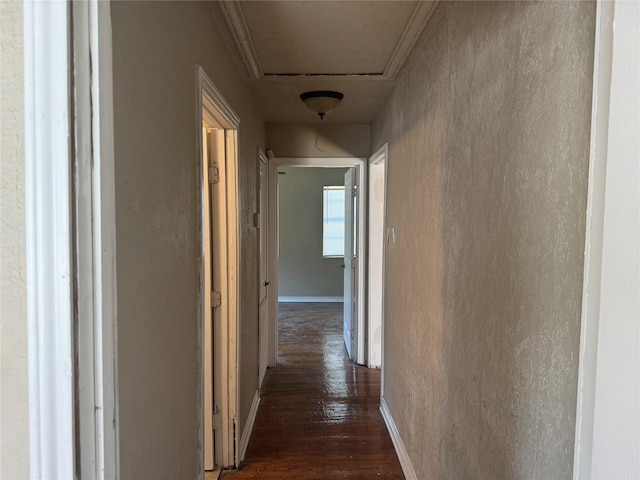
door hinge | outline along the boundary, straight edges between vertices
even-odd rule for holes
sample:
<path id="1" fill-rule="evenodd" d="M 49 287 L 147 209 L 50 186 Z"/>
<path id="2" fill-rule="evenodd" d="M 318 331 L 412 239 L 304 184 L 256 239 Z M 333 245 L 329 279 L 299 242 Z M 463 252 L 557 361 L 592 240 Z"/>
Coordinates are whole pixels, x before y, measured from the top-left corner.
<path id="1" fill-rule="evenodd" d="M 218 167 L 214 166 L 210 166 L 209 165 L 208 170 L 209 183 L 214 184 L 218 184 L 219 182 L 219 171 Z"/>
<path id="2" fill-rule="evenodd" d="M 352 189 L 352 196 L 354 199 L 357 195 L 357 186 L 353 186 Z"/>
<path id="3" fill-rule="evenodd" d="M 212 291 L 211 294 L 211 307 L 214 308 L 219 308 L 221 305 L 221 292 L 217 291 Z"/>

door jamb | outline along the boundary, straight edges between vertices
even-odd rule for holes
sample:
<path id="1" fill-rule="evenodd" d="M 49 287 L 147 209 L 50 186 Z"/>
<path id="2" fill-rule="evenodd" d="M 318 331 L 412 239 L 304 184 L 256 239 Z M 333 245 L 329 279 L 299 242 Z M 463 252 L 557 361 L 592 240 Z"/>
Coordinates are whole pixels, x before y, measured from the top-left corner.
<path id="1" fill-rule="evenodd" d="M 633 260 L 637 245 L 633 246 L 633 239 L 638 230 L 637 210 L 631 210 L 638 203 L 626 196 L 633 188 L 631 182 L 638 181 L 638 172 L 631 169 L 638 157 L 637 129 L 638 124 L 637 41 L 637 15 L 630 14 L 635 4 L 631 2 L 598 0 L 596 9 L 591 134 L 585 244 L 584 273 L 579 355 L 573 479 L 591 478 L 601 473 L 593 469 L 607 468 L 600 463 L 606 455 L 597 422 L 609 424 L 612 428 L 608 435 L 617 435 L 622 424 L 629 434 L 628 438 L 614 438 L 622 446 L 637 445 L 638 417 L 633 395 L 625 397 L 623 408 L 611 408 L 613 395 L 621 395 L 621 387 L 626 381 L 632 389 L 634 363 L 628 352 L 638 353 L 638 344 L 618 342 L 623 338 L 632 338 L 635 334 L 629 326 L 638 307 L 638 297 L 625 296 L 630 285 L 637 284 L 637 264 Z M 616 449 L 615 462 L 628 472 L 637 472 L 637 465 L 625 461 L 633 457 L 633 447 Z M 623 347 L 623 354 L 618 353 L 615 358 L 621 359 L 619 365 L 611 361 L 613 344 Z M 612 370 L 615 378 L 606 379 Z M 620 315 L 617 319 L 612 313 Z"/>
<path id="2" fill-rule="evenodd" d="M 271 277 L 271 289 L 269 293 L 269 366 L 273 367 L 277 364 L 278 348 L 278 230 L 278 202 L 277 191 L 279 167 L 313 167 L 328 168 L 359 167 L 358 181 L 360 186 L 360 200 L 358 204 L 359 223 L 358 228 L 358 247 L 360 253 L 358 263 L 358 313 L 356 334 L 357 338 L 355 360 L 359 364 L 365 365 L 367 361 L 366 306 L 366 260 L 366 247 L 367 159 L 359 157 L 329 158 L 273 157 L 269 163 L 269 259 L 268 266 Z"/>
<path id="3" fill-rule="evenodd" d="M 270 161 L 266 154 L 259 147 L 258 152 L 258 186 L 259 188 L 260 164 L 266 165 L 267 175 L 266 183 L 267 191 L 267 203 L 264 207 L 267 212 L 259 211 L 256 225 L 261 228 L 263 215 L 267 214 L 267 235 L 266 242 L 267 246 L 266 251 L 267 258 L 266 269 L 266 281 L 269 282 L 266 299 L 267 305 L 267 336 L 259 335 L 259 377 L 258 388 L 260 392 L 266 371 L 270 364 L 270 347 L 270 333 L 269 322 L 272 300 L 271 291 L 273 290 L 270 272 L 270 255 L 271 233 L 272 229 L 269 221 L 271 187 L 270 183 L 271 173 Z M 261 356 L 264 347 L 266 349 L 267 355 L 265 368 L 265 372 L 262 371 Z M 261 206 L 261 194 L 259 191 L 258 206 Z M 259 244 L 261 241 L 262 232 L 259 232 Z M 258 254 L 260 254 L 260 244 L 258 247 Z M 260 316 L 260 303 L 258 306 Z M 258 292 L 260 292 L 260 286 L 258 286 Z M 260 293 L 257 297 L 260 298 Z"/>
<path id="4" fill-rule="evenodd" d="M 381 353 L 380 362 L 373 363 L 371 354 L 373 342 L 371 325 L 370 306 L 371 299 L 370 290 L 370 285 L 367 285 L 367 303 L 369 324 L 369 328 L 367 334 L 368 350 L 369 354 L 367 363 L 370 368 L 375 368 L 382 367 L 382 362 L 384 351 L 384 286 L 385 258 L 384 251 L 386 243 L 383 240 L 383 253 L 382 258 L 375 260 L 381 262 L 382 277 L 381 292 L 381 335 Z M 388 156 L 388 143 L 385 143 L 382 147 L 375 152 L 369 159 L 368 163 L 369 173 L 368 180 L 371 181 L 372 166 L 383 163 L 384 173 L 384 184 L 383 213 L 383 221 L 382 230 L 384 235 L 386 227 L 386 208 L 387 186 Z M 367 230 L 368 234 L 370 230 L 371 211 L 370 213 L 371 202 L 367 202 L 369 216 L 368 214 Z M 368 270 L 371 266 L 371 259 L 368 249 L 367 266 Z M 367 272 L 368 279 L 371 281 L 371 279 Z M 369 194 L 371 194 L 371 188 L 369 188 Z M 367 241 L 369 244 L 370 237 Z"/>
<path id="5" fill-rule="evenodd" d="M 223 434 L 222 457 L 224 466 L 237 466 L 236 454 L 239 440 L 235 434 L 238 405 L 239 331 L 240 305 L 238 301 L 239 284 L 239 242 L 238 199 L 238 174 L 237 135 L 240 119 L 223 97 L 200 65 L 196 65 L 196 132 L 198 185 L 201 186 L 204 178 L 202 153 L 203 149 L 202 126 L 205 114 L 211 116 L 213 120 L 225 130 L 226 153 L 225 178 L 227 208 L 225 212 L 226 220 L 222 222 L 226 227 L 227 270 L 221 284 L 222 301 L 227 303 L 227 318 L 222 320 L 221 325 L 222 345 L 226 346 L 224 354 L 220 357 L 222 372 L 222 385 L 218 386 L 228 396 L 223 396 L 221 408 L 221 419 Z M 198 203 L 200 211 L 198 222 L 200 249 L 198 256 L 198 361 L 199 368 L 198 427 L 198 469 L 200 478 L 204 477 L 204 415 L 203 411 L 204 373 L 203 365 L 204 341 L 203 310 L 205 306 L 204 298 L 210 292 L 204 292 L 204 287 L 203 224 L 203 188 L 198 188 Z"/>

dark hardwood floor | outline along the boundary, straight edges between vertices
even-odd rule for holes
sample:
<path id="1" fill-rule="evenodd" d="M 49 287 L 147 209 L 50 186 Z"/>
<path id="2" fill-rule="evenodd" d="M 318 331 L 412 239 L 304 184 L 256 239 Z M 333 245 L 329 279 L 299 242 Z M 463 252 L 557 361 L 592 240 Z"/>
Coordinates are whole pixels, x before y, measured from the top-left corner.
<path id="1" fill-rule="evenodd" d="M 343 478 L 356 479 L 404 479 L 401 468 L 379 410 L 380 386 L 380 371 L 354 365 L 347 358 L 342 335 L 342 304 L 316 304 L 280 304 L 279 353 L 278 366 L 267 370 L 261 402 L 245 459 L 238 471 L 223 472 L 222 480 L 241 479 L 298 479 L 303 480 Z"/>

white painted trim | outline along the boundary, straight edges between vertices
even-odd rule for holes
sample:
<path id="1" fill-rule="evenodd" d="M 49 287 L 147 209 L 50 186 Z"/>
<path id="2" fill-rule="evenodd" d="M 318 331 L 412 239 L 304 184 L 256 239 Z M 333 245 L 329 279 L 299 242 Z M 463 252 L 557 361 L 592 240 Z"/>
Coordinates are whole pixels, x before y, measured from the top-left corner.
<path id="1" fill-rule="evenodd" d="M 640 357 L 640 332 L 637 319 L 640 315 L 640 262 L 638 258 L 638 246 L 640 242 L 640 178 L 638 133 L 640 129 L 640 61 L 637 45 L 640 22 L 640 8 L 637 2 L 616 1 L 598 1 L 597 6 L 590 158 L 580 352 L 574 456 L 574 479 L 604 478 L 637 478 L 640 474 L 640 374 L 637 368 Z"/>
<path id="2" fill-rule="evenodd" d="M 380 259 L 376 260 L 381 262 L 381 299 L 380 326 L 381 330 L 380 349 L 380 359 L 374 359 L 371 353 L 374 342 L 371 325 L 372 319 L 371 313 L 372 309 L 371 298 L 372 287 L 371 286 L 371 258 L 369 254 L 371 241 L 370 229 L 371 187 L 369 188 L 369 197 L 367 203 L 368 218 L 367 227 L 367 241 L 368 245 L 367 268 L 367 313 L 368 317 L 367 340 L 368 345 L 367 352 L 367 365 L 371 368 L 382 368 L 382 362 L 384 350 L 384 289 L 385 267 L 385 254 L 386 244 L 383 240 L 383 253 Z M 381 147 L 369 159 L 368 175 L 369 187 L 371 186 L 371 176 L 373 171 L 372 167 L 382 164 L 384 169 L 383 174 L 384 181 L 383 222 L 382 229 L 384 234 L 386 227 L 386 208 L 388 160 L 388 142 Z M 385 379 L 381 378 L 381 382 Z"/>
<path id="3" fill-rule="evenodd" d="M 93 117 L 94 193 L 94 248 L 97 310 L 96 317 L 96 389 L 96 422 L 98 433 L 96 463 L 97 479 L 119 479 L 119 428 L 117 334 L 117 299 L 115 191 L 115 154 L 113 96 L 112 50 L 110 2 L 92 0 L 89 5 L 91 44 Z"/>
<path id="4" fill-rule="evenodd" d="M 251 435 L 257 414 L 261 398 L 260 399 L 259 390 L 256 390 L 246 422 L 241 436 L 239 445 L 238 464 L 244 459 Z"/>
<path id="5" fill-rule="evenodd" d="M 222 127 L 235 130 L 239 129 L 240 119 L 230 105 L 224 98 L 220 91 L 216 87 L 206 73 L 202 66 L 196 64 L 196 70 L 197 82 L 200 87 L 197 95 L 199 103 L 208 107 L 209 112 Z M 204 97 L 202 94 L 203 92 L 207 94 Z M 198 115 L 202 115 L 201 111 Z"/>
<path id="6" fill-rule="evenodd" d="M 219 172 L 222 178 L 221 185 L 226 191 L 221 200 L 226 224 L 226 234 L 221 237 L 223 251 L 227 252 L 222 262 L 222 269 L 227 274 L 222 276 L 220 288 L 222 295 L 220 342 L 227 354 L 218 356 L 222 373 L 220 391 L 225 393 L 220 399 L 222 441 L 220 457 L 224 466 L 237 466 L 237 453 L 240 439 L 235 435 L 237 420 L 238 404 L 239 332 L 240 305 L 238 299 L 240 276 L 239 268 L 240 258 L 240 228 L 238 214 L 238 170 L 237 131 L 240 120 L 231 107 L 224 99 L 201 66 L 196 65 L 196 132 L 198 185 L 202 185 L 204 176 L 202 152 L 203 148 L 201 128 L 205 117 L 203 110 L 225 131 L 226 164 L 224 172 Z M 198 312 L 199 386 L 198 413 L 198 468 L 200 479 L 204 474 L 203 462 L 204 434 L 203 393 L 204 389 L 203 366 L 203 309 L 205 305 L 204 297 L 210 294 L 204 291 L 204 266 L 202 253 L 200 253 L 198 263 L 199 273 Z M 199 229 L 202 249 L 204 224 L 201 213 L 199 220 Z M 199 189 L 199 205 L 203 204 L 203 190 Z"/>
<path id="7" fill-rule="evenodd" d="M 211 308 L 211 297 L 206 293 L 212 290 L 213 277 L 216 272 L 211 271 L 211 246 L 215 240 L 211 234 L 211 226 L 212 206 L 210 191 L 211 186 L 208 181 L 209 173 L 208 168 L 212 161 L 209 157 L 213 154 L 214 149 L 218 150 L 218 132 L 212 131 L 208 127 L 217 124 L 213 118 L 209 119 L 208 109 L 202 108 L 202 114 L 204 121 L 201 125 L 201 143 L 197 144 L 201 152 L 202 163 L 198 172 L 198 190 L 200 194 L 201 207 L 198 231 L 200 242 L 198 254 L 198 283 L 199 287 L 198 298 L 198 304 L 200 319 L 199 326 L 202 330 L 202 336 L 199 341 L 202 345 L 202 355 L 198 357 L 199 365 L 198 371 L 202 372 L 203 390 L 202 395 L 199 399 L 199 409 L 203 412 L 204 418 L 203 431 L 198 433 L 203 436 L 203 469 L 210 472 L 215 466 L 215 434 L 213 426 L 214 394 L 214 384 L 220 381 L 218 371 L 214 370 L 213 358 L 214 344 L 213 332 L 215 315 Z M 215 312 L 219 315 L 223 312 Z"/>
<path id="8" fill-rule="evenodd" d="M 590 478 L 593 435 L 593 420 L 595 396 L 596 359 L 599 315 L 603 220 L 604 214 L 604 187 L 606 175 L 606 159 L 609 113 L 609 94 L 611 83 L 611 57 L 613 33 L 613 18 L 614 2 L 597 2 L 592 104 L 591 135 L 585 249 L 579 366 L 574 456 L 574 479 Z"/>
<path id="9" fill-rule="evenodd" d="M 412 50 L 436 8 L 438 4 L 439 0 L 427 1 L 423 0 L 418 2 L 410 19 L 406 26 L 400 39 L 384 71 L 384 76 L 388 79 L 394 79 L 405 63 Z"/>
<path id="10" fill-rule="evenodd" d="M 340 296 L 279 296 L 277 300 L 281 303 L 341 303 L 344 301 L 344 297 Z"/>
<path id="11" fill-rule="evenodd" d="M 278 347 L 278 282 L 278 268 L 279 262 L 277 216 L 278 212 L 278 167 L 269 155 L 268 168 L 269 181 L 268 206 L 269 216 L 268 263 L 268 267 L 271 285 L 268 293 L 269 297 L 268 326 L 268 366 L 273 367 L 277 365 Z"/>
<path id="12" fill-rule="evenodd" d="M 93 1 L 72 3 L 74 70 L 74 125 L 75 141 L 74 170 L 75 186 L 73 194 L 76 244 L 74 297 L 77 320 L 76 356 L 77 420 L 79 420 L 76 443 L 81 445 L 78 477 L 101 479 L 118 477 L 119 449 L 118 435 L 116 301 L 116 239 L 112 68 L 110 3 Z"/>
<path id="13" fill-rule="evenodd" d="M 273 301 L 271 307 L 269 319 L 270 329 L 273 333 L 270 339 L 271 356 L 272 366 L 276 365 L 278 342 L 277 334 L 278 324 L 278 275 L 279 271 L 278 256 L 278 207 L 277 203 L 278 171 L 278 167 L 306 167 L 327 168 L 358 167 L 358 180 L 360 188 L 360 197 L 363 201 L 358 202 L 359 223 L 358 228 L 358 247 L 360 254 L 360 259 L 358 263 L 358 311 L 355 360 L 358 364 L 366 365 L 366 345 L 367 341 L 366 328 L 366 261 L 367 243 L 366 239 L 367 187 L 367 159 L 359 157 L 329 158 L 315 157 L 275 157 L 270 160 L 269 180 L 270 198 L 269 212 L 270 232 L 270 258 L 269 265 L 272 282 Z"/>
<path id="14" fill-rule="evenodd" d="M 277 157 L 272 159 L 272 162 L 279 167 L 295 167 L 328 168 L 356 167 L 361 166 L 366 162 L 366 158 L 356 157 L 330 158 L 315 157 Z"/>
<path id="15" fill-rule="evenodd" d="M 72 281 L 73 273 L 72 250 L 73 240 L 71 212 L 71 93 L 69 81 L 71 66 L 69 38 L 71 29 L 68 2 L 24 2 L 25 145 L 27 298 L 28 322 L 30 478 L 74 478 L 74 376 L 72 327 Z"/>
<path id="16" fill-rule="evenodd" d="M 296 75 L 298 79 L 317 82 L 317 78 L 339 78 L 347 81 L 356 79 L 379 80 L 386 81 L 394 79 L 406 61 L 431 16 L 435 10 L 439 0 L 425 0 L 418 2 L 412 14 L 404 28 L 402 34 L 381 75 L 377 74 L 370 75 L 353 72 L 349 74 L 325 75 L 308 75 L 302 74 Z M 280 75 L 267 72 L 266 77 L 260 62 L 259 57 L 242 9 L 242 2 L 234 1 L 220 1 L 219 5 L 239 54 L 252 80 L 280 78 Z"/>
<path id="17" fill-rule="evenodd" d="M 270 363 L 269 339 L 270 335 L 269 328 L 269 322 L 271 295 L 272 288 L 269 271 L 269 244 L 270 240 L 269 223 L 269 159 L 260 147 L 258 150 L 257 160 L 258 168 L 258 183 L 261 189 L 261 175 L 263 168 L 266 172 L 265 184 L 266 190 L 266 205 L 262 204 L 263 199 L 262 192 L 259 193 L 258 204 L 258 225 L 257 223 L 259 243 L 258 251 L 259 257 L 259 271 L 261 271 L 263 258 L 262 255 L 265 255 L 265 265 L 264 280 L 260 274 L 258 290 L 259 334 L 259 388 L 261 388 L 267 369 Z M 268 283 L 264 287 L 266 290 L 265 300 L 261 303 L 261 297 L 263 285 L 260 284 L 264 281 Z M 263 234 L 266 234 L 264 252 L 262 249 Z M 266 232 L 261 232 L 263 227 Z M 262 324 L 266 321 L 266 325 Z"/>
<path id="18" fill-rule="evenodd" d="M 407 451 L 396 426 L 387 404 L 384 398 L 381 398 L 380 410 L 395 449 L 397 455 L 406 480 L 417 480 L 418 478 Z"/>
<path id="19" fill-rule="evenodd" d="M 98 358 L 94 341 L 99 329 L 94 293 L 96 289 L 94 274 L 96 268 L 94 255 L 93 218 L 94 213 L 92 180 L 93 164 L 91 71 L 89 21 L 89 2 L 73 2 L 72 7 L 74 82 L 74 135 L 73 176 L 74 180 L 73 197 L 73 211 L 75 243 L 74 297 L 75 323 L 75 357 L 76 421 L 76 442 L 82 446 L 76 453 L 79 458 L 78 478 L 98 478 L 98 435 L 98 413 L 96 407 L 98 397 L 96 378 L 100 373 L 98 366 L 102 359 Z"/>
<path id="20" fill-rule="evenodd" d="M 386 160 L 386 159 L 388 155 L 388 142 L 387 142 L 374 153 L 369 159 L 369 164 L 378 164 Z"/>
<path id="21" fill-rule="evenodd" d="M 241 283 L 240 260 L 241 245 L 239 241 L 241 237 L 239 215 L 239 193 L 237 124 L 235 129 L 227 131 L 227 173 L 227 207 L 228 211 L 227 220 L 227 245 L 228 259 L 227 263 L 228 275 L 228 328 L 226 345 L 228 349 L 228 423 L 226 428 L 228 445 L 234 448 L 228 452 L 229 464 L 237 467 L 239 463 L 236 452 L 238 452 L 240 438 L 236 435 L 239 407 L 239 382 L 238 375 L 240 367 L 240 331 L 241 305 L 239 301 L 239 295 Z M 226 421 L 223 417 L 223 429 Z"/>
<path id="22" fill-rule="evenodd" d="M 219 5 L 238 49 L 238 52 L 253 80 L 256 80 L 263 76 L 263 73 L 252 37 L 246 22 L 240 2 L 232 1 L 220 1 Z"/>

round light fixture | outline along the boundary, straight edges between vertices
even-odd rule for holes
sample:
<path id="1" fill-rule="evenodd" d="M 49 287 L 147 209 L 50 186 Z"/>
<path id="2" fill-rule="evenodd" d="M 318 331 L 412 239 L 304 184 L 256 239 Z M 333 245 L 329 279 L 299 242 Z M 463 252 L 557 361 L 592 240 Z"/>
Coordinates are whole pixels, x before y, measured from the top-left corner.
<path id="1" fill-rule="evenodd" d="M 343 98 L 344 96 L 342 93 L 333 91 L 311 91 L 300 94 L 300 97 L 309 110 L 319 115 L 321 121 L 324 117 L 324 116 L 334 110 Z"/>

